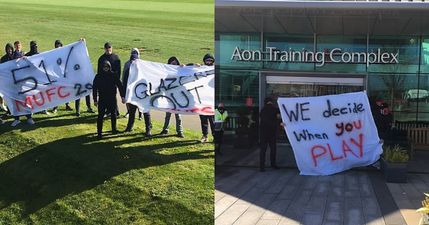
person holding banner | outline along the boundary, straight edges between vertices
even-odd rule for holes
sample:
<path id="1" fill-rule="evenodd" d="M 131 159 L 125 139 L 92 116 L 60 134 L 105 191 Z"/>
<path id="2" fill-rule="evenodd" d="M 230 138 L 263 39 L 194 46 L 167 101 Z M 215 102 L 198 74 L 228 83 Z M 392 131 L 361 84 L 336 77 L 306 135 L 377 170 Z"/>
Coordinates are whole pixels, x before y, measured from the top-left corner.
<path id="1" fill-rule="evenodd" d="M 63 47 L 63 45 L 61 41 L 59 40 L 55 40 L 54 44 L 54 48 L 58 48 Z M 73 109 L 69 106 L 69 102 L 68 102 L 66 103 L 65 104 L 66 108 L 64 109 L 67 111 L 72 111 Z M 53 112 L 56 113 L 58 108 L 58 106 L 57 106 L 53 108 Z"/>
<path id="2" fill-rule="evenodd" d="M 175 113 L 176 124 L 176 128 L 177 136 L 181 138 L 184 138 L 183 131 L 181 115 L 177 113 Z M 163 129 L 162 130 L 160 134 L 168 134 L 169 130 L 169 126 L 171 115 L 173 113 L 167 112 L 166 112 Z M 169 58 L 167 64 L 176 65 L 180 65 L 180 63 L 178 59 L 174 56 L 173 56 Z"/>
<path id="3" fill-rule="evenodd" d="M 221 155 L 221 150 L 220 152 L 223 137 L 224 131 L 224 127 L 225 123 L 228 118 L 228 112 L 225 110 L 224 103 L 220 103 L 219 102 L 218 107 L 215 111 L 215 115 L 214 130 L 215 130 L 214 137 L 215 148 L 215 152 Z"/>
<path id="4" fill-rule="evenodd" d="M 13 55 L 14 59 L 18 59 L 23 57 L 25 56 L 24 53 L 21 48 L 22 48 L 20 41 L 16 40 L 14 43 L 15 50 Z M 36 124 L 32 118 L 32 114 L 28 114 L 26 115 L 25 115 L 27 119 L 27 124 L 32 125 Z M 14 116 L 14 120 L 11 125 L 13 127 L 14 127 L 21 123 L 19 119 L 19 116 Z"/>
<path id="5" fill-rule="evenodd" d="M 133 62 L 134 61 L 140 58 L 140 53 L 138 49 L 134 47 L 131 51 L 130 60 L 127 61 L 124 66 L 123 77 L 123 85 L 124 83 L 123 93 L 126 93 L 126 91 L 128 87 L 128 82 L 130 67 Z M 129 114 L 127 128 L 126 126 L 125 132 L 130 132 L 132 131 L 135 119 L 135 115 L 137 110 L 137 106 L 133 105 L 134 104 L 127 103 L 128 112 Z M 152 136 L 151 135 L 151 130 L 152 126 L 150 112 L 146 112 L 148 113 L 143 113 L 145 124 L 145 135 L 148 137 Z"/>
<path id="6" fill-rule="evenodd" d="M 270 150 L 270 159 L 271 165 L 274 169 L 278 168 L 276 164 L 276 144 L 277 132 L 280 124 L 280 114 L 279 109 L 275 107 L 273 103 L 273 99 L 267 96 L 264 100 L 264 106 L 260 113 L 260 171 L 263 172 L 265 171 L 265 161 L 266 151 L 269 144 Z"/>
<path id="7" fill-rule="evenodd" d="M 7 43 L 5 47 L 5 55 L 2 56 L 0 60 L 0 63 L 4 63 L 6 62 L 14 59 L 13 52 L 14 54 L 14 49 L 12 44 L 11 43 Z M 7 112 L 6 114 L 10 114 L 10 113 L 6 106 L 4 105 L 5 103 L 2 97 L 0 95 L 0 104 L 1 108 Z M 0 118 L 0 123 L 2 124 L 3 122 Z"/>
<path id="8" fill-rule="evenodd" d="M 103 61 L 102 71 L 95 76 L 93 83 L 93 93 L 94 105 L 98 107 L 97 130 L 98 138 L 101 140 L 102 136 L 103 118 L 106 113 L 110 113 L 111 119 L 112 133 L 114 134 L 118 133 L 116 126 L 116 120 L 117 116 L 115 112 L 117 104 L 116 98 L 117 90 L 118 88 L 123 101 L 121 102 L 125 102 L 124 96 L 123 87 L 121 82 L 112 70 L 112 67 L 109 61 Z"/>
<path id="9" fill-rule="evenodd" d="M 213 136 L 214 132 L 214 124 L 213 122 L 214 116 L 210 115 L 200 115 L 201 126 L 202 128 L 202 133 L 203 135 L 201 139 L 201 143 L 207 142 L 208 139 L 207 134 L 208 136 L 208 129 L 209 123 L 212 133 Z M 213 66 L 215 61 L 214 57 L 212 55 L 208 53 L 203 58 L 204 65 L 211 66 Z"/>

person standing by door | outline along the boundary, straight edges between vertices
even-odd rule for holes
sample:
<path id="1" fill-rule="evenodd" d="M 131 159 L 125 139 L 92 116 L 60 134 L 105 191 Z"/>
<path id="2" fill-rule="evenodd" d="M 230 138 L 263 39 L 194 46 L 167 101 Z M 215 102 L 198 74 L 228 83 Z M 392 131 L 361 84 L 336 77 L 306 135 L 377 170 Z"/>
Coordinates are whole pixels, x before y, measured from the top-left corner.
<path id="1" fill-rule="evenodd" d="M 270 148 L 270 159 L 271 165 L 274 169 L 278 169 L 276 162 L 276 142 L 279 125 L 283 125 L 280 122 L 280 113 L 273 103 L 273 99 L 269 97 L 264 99 L 264 106 L 260 113 L 260 171 L 263 172 L 265 171 L 265 162 L 266 152 L 268 145 Z"/>

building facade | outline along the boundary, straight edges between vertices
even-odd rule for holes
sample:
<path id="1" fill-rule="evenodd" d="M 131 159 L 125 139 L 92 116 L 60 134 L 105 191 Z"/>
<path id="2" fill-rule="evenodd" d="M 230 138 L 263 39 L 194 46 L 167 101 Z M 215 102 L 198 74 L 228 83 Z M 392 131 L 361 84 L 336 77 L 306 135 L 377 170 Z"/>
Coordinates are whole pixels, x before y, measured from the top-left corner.
<path id="1" fill-rule="evenodd" d="M 252 1 L 222 0 L 216 2 L 215 34 L 216 46 L 216 102 L 223 102 L 232 114 L 239 112 L 241 108 L 249 107 L 260 108 L 265 97 L 291 96 L 313 96 L 345 93 L 365 90 L 370 99 L 387 102 L 393 113 L 394 120 L 403 121 L 429 121 L 429 3 L 424 2 L 396 1 L 292 1 L 285 0 L 269 1 Z"/>

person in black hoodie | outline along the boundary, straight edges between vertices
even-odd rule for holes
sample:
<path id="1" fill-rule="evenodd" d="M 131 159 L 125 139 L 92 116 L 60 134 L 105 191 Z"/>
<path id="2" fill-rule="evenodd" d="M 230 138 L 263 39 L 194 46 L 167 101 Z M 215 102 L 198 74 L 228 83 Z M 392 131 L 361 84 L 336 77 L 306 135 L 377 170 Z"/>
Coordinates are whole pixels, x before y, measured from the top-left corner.
<path id="1" fill-rule="evenodd" d="M 1 63 L 3 63 L 14 59 L 14 49 L 12 44 L 11 43 L 7 43 L 5 47 L 5 55 L 1 57 L 0 62 Z"/>
<path id="2" fill-rule="evenodd" d="M 93 93 L 94 105 L 98 107 L 97 130 L 99 140 L 102 138 L 102 133 L 103 119 L 106 112 L 110 113 L 111 119 L 112 133 L 115 134 L 118 132 L 116 128 L 116 114 L 115 112 L 117 104 L 116 98 L 117 90 L 118 89 L 122 98 L 122 102 L 125 103 L 123 88 L 121 81 L 117 77 L 112 70 L 112 67 L 109 61 L 103 61 L 102 71 L 95 76 L 93 83 Z"/>
<path id="3" fill-rule="evenodd" d="M 134 47 L 131 51 L 130 60 L 127 61 L 124 66 L 123 77 L 123 87 L 124 85 L 123 93 L 126 93 L 130 67 L 133 61 L 134 61 L 140 58 L 140 53 L 138 49 Z M 135 115 L 137 110 L 137 106 L 133 105 L 134 104 L 127 103 L 128 112 L 129 114 L 127 128 L 126 126 L 125 132 L 130 132 L 132 131 L 135 119 Z M 151 132 L 152 126 L 150 112 L 146 112 L 148 113 L 143 113 L 145 125 L 145 134 L 148 138 L 152 135 Z"/>
<path id="4" fill-rule="evenodd" d="M 260 113 L 260 171 L 263 172 L 265 171 L 265 159 L 266 151 L 269 144 L 270 150 L 270 155 L 271 167 L 277 169 L 276 160 L 276 141 L 278 128 L 282 124 L 280 120 L 280 114 L 279 109 L 274 106 L 273 101 L 270 97 L 264 98 L 264 106 Z"/>
<path id="5" fill-rule="evenodd" d="M 121 75 L 121 62 L 119 58 L 119 56 L 114 53 L 113 52 L 113 48 L 111 44 L 112 43 L 106 42 L 104 46 L 105 53 L 99 57 L 98 62 L 97 73 L 101 73 L 103 69 L 103 62 L 107 60 L 110 64 L 111 65 L 111 69 L 117 79 L 120 79 Z M 117 106 L 116 107 L 116 113 L 118 117 L 119 115 L 119 110 Z"/>
<path id="6" fill-rule="evenodd" d="M 31 41 L 30 44 L 30 51 L 25 54 L 25 56 L 30 57 L 28 56 L 32 56 L 40 53 L 38 51 L 38 46 L 36 41 Z"/>
<path id="7" fill-rule="evenodd" d="M 210 123 L 210 125 L 211 131 L 213 136 L 214 134 L 214 116 L 212 115 L 200 115 L 200 119 L 202 131 L 203 137 L 202 135 L 201 141 L 202 143 L 207 142 L 208 138 L 207 136 L 208 134 L 208 127 Z M 214 57 L 210 54 L 206 54 L 203 58 L 204 65 L 210 66 L 214 65 Z"/>
<path id="8" fill-rule="evenodd" d="M 12 44 L 11 43 L 7 43 L 5 47 L 5 55 L 1 57 L 0 62 L 0 63 L 4 63 L 6 62 L 14 59 L 13 52 L 14 54 L 14 49 Z M 10 114 L 10 112 L 4 104 L 5 104 L 3 98 L 0 97 L 0 107 L 8 113 L 5 114 Z M 0 119 L 0 124 L 3 124 L 4 122 L 4 121 Z"/>
<path id="9" fill-rule="evenodd" d="M 184 138 L 183 132 L 182 119 L 180 114 L 176 113 L 175 114 L 176 124 L 176 128 L 177 136 L 181 138 Z M 168 112 L 167 111 L 165 117 L 164 121 L 164 125 L 162 130 L 160 134 L 168 134 L 169 130 L 169 125 L 172 113 Z M 169 58 L 167 64 L 176 65 L 180 66 L 181 65 L 177 57 L 173 56 Z"/>

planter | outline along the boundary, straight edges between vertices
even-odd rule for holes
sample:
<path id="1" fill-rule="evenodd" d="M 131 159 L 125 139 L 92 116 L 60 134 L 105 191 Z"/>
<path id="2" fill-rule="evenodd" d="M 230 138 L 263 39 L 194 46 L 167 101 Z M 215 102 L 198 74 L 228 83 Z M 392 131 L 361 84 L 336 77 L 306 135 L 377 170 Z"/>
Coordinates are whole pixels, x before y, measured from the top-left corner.
<path id="1" fill-rule="evenodd" d="M 394 163 L 388 162 L 383 159 L 381 159 L 381 168 L 384 174 L 386 181 L 392 183 L 406 183 L 407 181 L 407 163 Z"/>
<path id="2" fill-rule="evenodd" d="M 420 220 L 419 225 L 429 225 L 429 215 L 427 214 L 423 214 Z"/>

